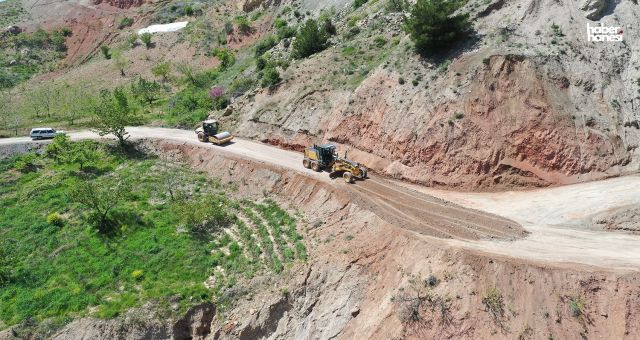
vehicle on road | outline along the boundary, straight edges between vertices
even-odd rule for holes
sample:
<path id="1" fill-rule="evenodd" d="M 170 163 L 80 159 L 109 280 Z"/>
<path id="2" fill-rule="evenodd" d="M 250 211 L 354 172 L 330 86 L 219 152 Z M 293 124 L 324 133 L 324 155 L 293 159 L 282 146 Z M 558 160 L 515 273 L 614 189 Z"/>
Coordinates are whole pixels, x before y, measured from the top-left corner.
<path id="1" fill-rule="evenodd" d="M 344 157 L 339 157 L 336 151 L 336 147 L 332 144 L 315 145 L 314 145 L 305 149 L 304 152 L 303 166 L 318 172 L 324 169 L 330 172 L 330 177 L 334 178 L 342 176 L 346 183 L 354 183 L 355 179 L 364 180 L 367 176 L 367 169 L 362 165 L 347 158 L 346 151 Z"/>
<path id="2" fill-rule="evenodd" d="M 58 131 L 52 128 L 33 128 L 30 133 L 30 137 L 34 140 L 45 139 L 50 139 L 55 137 L 56 135 L 65 134 L 65 131 L 59 130 L 61 131 Z"/>
<path id="3" fill-rule="evenodd" d="M 234 137 L 229 131 L 219 132 L 219 123 L 215 120 L 206 120 L 202 122 L 202 126 L 197 128 L 195 132 L 197 135 L 199 141 L 204 142 L 209 142 L 213 143 L 217 145 L 222 145 L 227 143 L 231 141 Z"/>

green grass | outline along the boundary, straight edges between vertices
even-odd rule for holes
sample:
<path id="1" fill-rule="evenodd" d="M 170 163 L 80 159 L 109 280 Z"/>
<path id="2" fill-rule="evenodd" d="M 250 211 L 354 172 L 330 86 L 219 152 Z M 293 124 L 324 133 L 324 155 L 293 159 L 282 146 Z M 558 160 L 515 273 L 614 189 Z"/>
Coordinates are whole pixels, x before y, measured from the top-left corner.
<path id="1" fill-rule="evenodd" d="M 247 207 L 226 195 L 218 182 L 183 166 L 169 164 L 144 155 L 123 153 L 111 147 L 98 145 L 99 159 L 81 172 L 77 164 L 60 164 L 45 156 L 21 156 L 0 162 L 0 245 L 5 252 L 0 252 L 0 274 L 7 273 L 8 281 L 0 281 L 0 329 L 29 320 L 66 322 L 70 319 L 88 315 L 105 318 L 111 318 L 147 301 L 154 301 L 168 309 L 170 297 L 179 296 L 181 311 L 200 301 L 220 299 L 226 288 L 237 283 L 240 278 L 251 278 L 259 272 L 281 272 L 284 267 L 279 258 L 285 258 L 285 264 L 293 262 L 293 246 L 299 259 L 306 259 L 306 250 L 296 229 L 296 220 L 272 201 Z M 84 181 L 103 181 L 114 176 L 129 182 L 130 191 L 114 212 L 119 222 L 116 232 L 108 235 L 100 234 L 88 218 L 88 209 L 74 201 L 72 191 Z M 217 208 L 232 222 L 228 225 L 222 224 L 209 234 L 191 233 L 182 213 L 187 209 L 209 212 Z M 278 253 L 269 237 L 269 228 L 277 230 L 273 222 L 281 225 L 278 249 L 286 247 L 285 254 Z M 175 200 L 171 200 L 166 186 L 168 173 L 173 177 Z M 211 274 L 217 278 L 215 286 L 209 290 L 203 283 Z M 232 212 L 247 210 L 245 222 Z M 253 209 L 269 216 L 265 222 Z M 24 173 L 16 170 L 21 163 Z M 28 162 L 35 167 L 24 167 Z"/>
<path id="2" fill-rule="evenodd" d="M 0 3 L 0 25 L 3 29 L 8 26 L 13 25 L 29 17 L 28 13 L 26 11 L 23 7 L 21 1 L 17 0 L 7 0 Z"/>

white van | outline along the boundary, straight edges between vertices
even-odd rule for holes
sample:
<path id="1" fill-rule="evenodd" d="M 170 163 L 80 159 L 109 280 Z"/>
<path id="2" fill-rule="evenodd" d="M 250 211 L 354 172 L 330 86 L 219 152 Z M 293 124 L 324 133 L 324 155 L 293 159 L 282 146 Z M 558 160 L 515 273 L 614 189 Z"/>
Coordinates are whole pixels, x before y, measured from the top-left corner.
<path id="1" fill-rule="evenodd" d="M 30 136 L 33 140 L 42 139 L 54 138 L 56 136 L 54 135 L 63 134 L 65 133 L 62 131 L 56 131 L 55 129 L 51 128 L 33 128 L 30 133 Z"/>

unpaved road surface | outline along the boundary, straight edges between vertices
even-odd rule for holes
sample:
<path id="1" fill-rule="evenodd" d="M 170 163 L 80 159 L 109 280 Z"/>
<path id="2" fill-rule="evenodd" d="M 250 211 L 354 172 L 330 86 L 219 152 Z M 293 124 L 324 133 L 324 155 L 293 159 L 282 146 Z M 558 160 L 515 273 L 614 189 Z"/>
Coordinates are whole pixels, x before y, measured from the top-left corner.
<path id="1" fill-rule="evenodd" d="M 299 172 L 318 180 L 332 183 L 348 191 L 357 204 L 372 211 L 385 221 L 428 237 L 443 237 L 451 245 L 512 257 L 549 262 L 587 264 L 605 268 L 640 270 L 640 235 L 607 232 L 595 229 L 590 222 L 590 216 L 623 206 L 640 205 L 640 175 L 567 186 L 528 191 L 493 193 L 467 193 L 443 191 L 375 177 L 349 185 L 339 180 L 332 181 L 326 173 L 316 173 L 301 166 L 301 154 L 250 141 L 235 139 L 233 143 L 221 147 L 198 142 L 192 131 L 158 128 L 137 127 L 128 129 L 133 138 L 160 138 L 212 148 L 212 152 L 225 153 Z M 91 132 L 70 132 L 71 139 L 99 138 Z M 0 139 L 0 145 L 30 142 L 29 138 Z"/>

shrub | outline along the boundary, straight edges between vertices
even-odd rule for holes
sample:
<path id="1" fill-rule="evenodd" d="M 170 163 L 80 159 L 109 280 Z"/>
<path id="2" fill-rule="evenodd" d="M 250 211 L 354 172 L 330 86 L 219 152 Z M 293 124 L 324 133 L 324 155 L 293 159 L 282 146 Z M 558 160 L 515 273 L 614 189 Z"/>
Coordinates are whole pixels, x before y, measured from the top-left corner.
<path id="1" fill-rule="evenodd" d="M 152 45 L 152 34 L 148 32 L 146 32 L 140 35 L 140 40 L 144 43 L 146 48 L 150 48 Z"/>
<path id="2" fill-rule="evenodd" d="M 229 88 L 229 92 L 231 97 L 236 97 L 240 96 L 255 87 L 255 80 L 251 78 L 247 77 L 243 77 L 237 79 L 233 81 Z"/>
<path id="3" fill-rule="evenodd" d="M 167 80 L 171 71 L 171 65 L 169 62 L 163 61 L 165 62 L 160 62 L 157 64 L 153 66 L 151 70 L 154 75 L 158 77 L 162 77 L 163 80 Z"/>
<path id="4" fill-rule="evenodd" d="M 261 56 L 256 59 L 256 69 L 258 70 L 262 70 L 267 66 L 267 62 L 265 58 Z"/>
<path id="5" fill-rule="evenodd" d="M 255 47 L 255 56 L 256 58 L 261 56 L 266 52 L 277 44 L 277 39 L 273 36 L 267 36 L 267 37 L 258 42 Z"/>
<path id="6" fill-rule="evenodd" d="M 405 79 L 402 77 L 401 77 L 398 79 L 398 83 L 401 85 L 405 84 Z"/>
<path id="7" fill-rule="evenodd" d="M 219 110 L 224 108 L 228 105 L 229 101 L 226 95 L 225 94 L 225 89 L 219 86 L 215 87 L 211 88 L 209 92 L 209 95 L 213 102 L 213 109 Z"/>
<path id="8" fill-rule="evenodd" d="M 277 84 L 281 80 L 279 72 L 273 67 L 268 67 L 264 69 L 262 77 L 262 81 L 261 83 L 262 87 L 268 87 L 270 88 Z"/>
<path id="9" fill-rule="evenodd" d="M 64 221 L 62 217 L 59 213 L 55 212 L 51 212 L 53 213 L 48 214 L 46 218 L 48 224 L 56 226 L 61 227 L 64 225 Z"/>
<path id="10" fill-rule="evenodd" d="M 38 169 L 38 156 L 35 152 L 31 152 L 21 155 L 15 162 L 15 169 L 23 173 L 33 172 Z"/>
<path id="11" fill-rule="evenodd" d="M 405 0 L 388 0 L 388 1 L 385 7 L 385 10 L 390 13 L 397 12 L 402 12 L 406 11 L 409 6 L 408 2 Z"/>
<path id="12" fill-rule="evenodd" d="M 418 0 L 416 4 L 412 8 L 410 17 L 406 21 L 406 29 L 414 43 L 417 51 L 423 55 L 440 53 L 445 51 L 462 38 L 466 36 L 467 32 L 471 26 L 468 14 L 462 14 L 452 15 L 460 6 L 459 2 L 447 0 Z"/>
<path id="13" fill-rule="evenodd" d="M 225 22 L 223 30 L 226 35 L 228 35 L 232 34 L 234 30 L 233 23 L 229 22 Z"/>
<path id="14" fill-rule="evenodd" d="M 327 40 L 327 35 L 323 30 L 319 28 L 317 22 L 312 19 L 308 19 L 300 29 L 293 44 L 293 56 L 296 58 L 305 58 L 326 48 Z"/>
<path id="15" fill-rule="evenodd" d="M 223 48 L 216 48 L 213 52 L 215 56 L 219 59 L 221 64 L 220 64 L 223 69 L 225 69 L 229 67 L 234 64 L 235 60 L 235 58 L 233 54 L 229 49 Z"/>
<path id="16" fill-rule="evenodd" d="M 464 113 L 460 112 L 457 111 L 456 113 L 455 111 L 454 118 L 458 120 L 464 118 Z"/>
<path id="17" fill-rule="evenodd" d="M 118 26 L 118 28 L 121 29 L 131 26 L 133 23 L 134 22 L 132 18 L 128 17 L 124 17 L 119 21 Z"/>
<path id="18" fill-rule="evenodd" d="M 336 34 L 337 33 L 337 29 L 336 28 L 333 24 L 330 18 L 326 18 L 323 22 L 323 31 L 328 35 L 332 36 Z"/>
<path id="19" fill-rule="evenodd" d="M 187 16 L 193 16 L 194 12 L 194 10 L 192 6 L 190 5 L 186 5 L 183 10 L 186 17 Z"/>
<path id="20" fill-rule="evenodd" d="M 131 275 L 132 279 L 133 279 L 137 281 L 141 280 L 144 276 L 144 271 L 140 269 L 132 271 Z"/>
<path id="21" fill-rule="evenodd" d="M 127 38 L 127 40 L 129 44 L 131 47 L 135 47 L 136 43 L 138 39 L 138 34 L 134 32 L 135 33 L 130 34 Z"/>
<path id="22" fill-rule="evenodd" d="M 70 37 L 72 34 L 72 32 L 71 28 L 67 27 L 68 26 L 64 26 L 60 29 L 60 33 L 65 37 Z"/>
<path id="23" fill-rule="evenodd" d="M 585 305 L 584 300 L 580 297 L 574 297 L 570 299 L 569 308 L 572 316 L 575 317 L 579 317 L 583 315 L 584 313 Z"/>
<path id="24" fill-rule="evenodd" d="M 106 45 L 101 45 L 100 48 L 102 54 L 105 58 L 106 59 L 111 59 L 111 55 L 110 48 Z"/>
<path id="25" fill-rule="evenodd" d="M 374 45 L 375 43 L 376 47 L 381 48 L 385 46 L 387 41 L 386 40 L 383 36 L 379 35 L 374 38 Z"/>
<path id="26" fill-rule="evenodd" d="M 496 322 L 501 322 L 502 318 L 504 315 L 504 302 L 503 297 L 501 293 L 498 289 L 494 287 L 487 291 L 482 299 L 482 302 L 486 309 L 491 315 Z"/>
<path id="27" fill-rule="evenodd" d="M 247 18 L 246 16 L 239 16 L 235 18 L 235 22 L 238 28 L 238 29 L 242 34 L 247 35 L 252 33 L 253 29 L 250 24 L 250 22 Z"/>
<path id="28" fill-rule="evenodd" d="M 357 9 L 358 8 L 365 4 L 369 0 L 354 0 L 354 2 L 353 7 Z"/>

